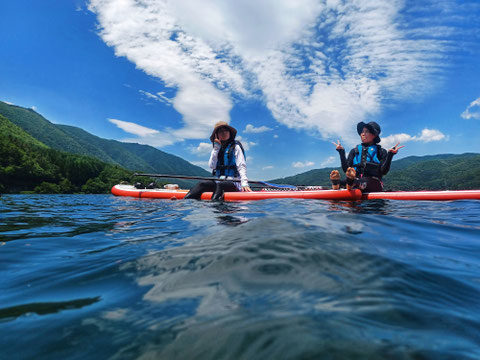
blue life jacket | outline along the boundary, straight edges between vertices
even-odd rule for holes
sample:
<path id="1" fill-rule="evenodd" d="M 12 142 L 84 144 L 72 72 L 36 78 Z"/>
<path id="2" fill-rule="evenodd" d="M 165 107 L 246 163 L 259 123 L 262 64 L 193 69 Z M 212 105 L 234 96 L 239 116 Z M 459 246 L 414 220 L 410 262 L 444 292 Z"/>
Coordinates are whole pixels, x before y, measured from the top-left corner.
<path id="1" fill-rule="evenodd" d="M 380 150 L 380 146 L 378 145 L 362 146 L 364 145 L 360 144 L 355 148 L 355 156 L 353 160 L 353 166 L 359 176 L 377 177 L 381 179 L 382 175 L 381 176 L 380 165 L 381 163 L 378 157 Z"/>
<path id="2" fill-rule="evenodd" d="M 218 177 L 222 176 L 229 177 L 239 177 L 239 173 L 236 165 L 235 152 L 235 146 L 239 145 L 245 157 L 245 152 L 241 143 L 235 140 L 229 143 L 225 148 L 221 148 L 218 155 L 217 165 L 215 170 L 213 170 L 213 175 Z"/>

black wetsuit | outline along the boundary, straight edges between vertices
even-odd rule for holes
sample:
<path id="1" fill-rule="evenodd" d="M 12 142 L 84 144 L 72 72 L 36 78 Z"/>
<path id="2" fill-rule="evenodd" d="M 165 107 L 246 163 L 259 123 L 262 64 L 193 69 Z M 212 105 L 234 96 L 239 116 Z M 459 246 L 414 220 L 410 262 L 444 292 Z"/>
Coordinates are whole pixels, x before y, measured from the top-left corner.
<path id="1" fill-rule="evenodd" d="M 209 180 L 198 182 L 187 194 L 183 199 L 194 199 L 201 200 L 201 195 L 205 192 L 213 192 L 211 200 L 223 200 L 224 192 L 235 192 L 239 191 L 239 189 L 234 182 L 226 180 L 217 181 Z M 222 144 L 218 154 L 217 169 L 225 165 L 224 164 L 225 159 L 224 157 L 227 146 L 234 141 L 229 141 L 229 142 Z M 243 148 L 239 142 L 236 142 L 232 144 L 232 151 L 238 143 L 243 152 Z M 239 173 L 235 170 L 236 173 L 235 176 Z M 221 175 L 225 174 L 223 171 Z"/>
<path id="2" fill-rule="evenodd" d="M 357 188 L 365 192 L 379 192 L 383 191 L 383 184 L 381 180 L 382 176 L 386 175 L 389 171 L 392 159 L 394 155 L 392 152 L 388 152 L 379 146 L 377 153 L 377 156 L 380 162 L 377 176 L 371 176 L 364 174 L 362 168 L 357 172 L 353 187 Z M 350 152 L 347 159 L 345 156 L 345 149 L 336 149 L 339 153 L 343 171 L 346 172 L 348 167 L 353 167 L 354 159 L 356 155 L 356 148 L 353 148 Z M 362 144 L 362 151 L 366 151 L 371 144 Z"/>
<path id="3" fill-rule="evenodd" d="M 184 199 L 195 199 L 200 200 L 201 196 L 205 192 L 213 192 L 211 200 L 222 200 L 224 192 L 234 192 L 239 191 L 235 184 L 230 181 L 220 181 L 206 180 L 198 183 L 188 192 Z"/>

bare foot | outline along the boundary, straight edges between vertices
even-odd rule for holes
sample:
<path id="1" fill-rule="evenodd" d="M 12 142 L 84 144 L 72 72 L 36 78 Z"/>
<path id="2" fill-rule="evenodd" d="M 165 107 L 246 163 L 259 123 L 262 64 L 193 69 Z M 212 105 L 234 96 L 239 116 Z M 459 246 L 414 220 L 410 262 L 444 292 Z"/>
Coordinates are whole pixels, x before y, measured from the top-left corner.
<path id="1" fill-rule="evenodd" d="M 333 170 L 330 175 L 330 179 L 332 183 L 332 189 L 334 190 L 338 190 L 340 187 L 340 182 L 339 184 L 340 178 L 340 174 L 338 170 Z"/>
<path id="2" fill-rule="evenodd" d="M 346 172 L 347 182 L 347 189 L 350 190 L 352 189 L 353 183 L 354 178 L 355 180 L 356 173 L 355 169 L 353 167 L 349 167 Z"/>

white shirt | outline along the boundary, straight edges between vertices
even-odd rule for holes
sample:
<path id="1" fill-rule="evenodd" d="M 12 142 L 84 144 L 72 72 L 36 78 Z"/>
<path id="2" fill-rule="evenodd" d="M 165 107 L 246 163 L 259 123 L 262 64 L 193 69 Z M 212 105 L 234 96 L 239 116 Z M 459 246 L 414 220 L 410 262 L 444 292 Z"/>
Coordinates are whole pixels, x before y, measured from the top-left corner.
<path id="1" fill-rule="evenodd" d="M 240 191 L 242 187 L 248 186 L 247 170 L 246 165 L 246 161 L 242 150 L 239 145 L 235 145 L 234 153 L 236 166 L 240 177 L 241 183 L 235 182 Z M 209 167 L 212 169 L 216 169 L 217 165 L 218 157 L 219 152 L 221 148 L 221 145 L 215 142 L 213 149 L 210 156 L 209 163 Z"/>

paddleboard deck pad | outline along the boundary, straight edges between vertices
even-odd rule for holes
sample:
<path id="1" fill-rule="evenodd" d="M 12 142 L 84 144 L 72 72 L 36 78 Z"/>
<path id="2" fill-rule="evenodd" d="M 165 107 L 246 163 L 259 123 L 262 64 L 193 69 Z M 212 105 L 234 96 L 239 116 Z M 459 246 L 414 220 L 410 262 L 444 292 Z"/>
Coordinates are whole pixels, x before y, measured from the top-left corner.
<path id="1" fill-rule="evenodd" d="M 410 191 L 388 192 L 364 193 L 357 189 L 351 190 L 279 190 L 265 189 L 265 190 L 249 192 L 226 192 L 224 195 L 224 201 L 241 201 L 286 198 L 315 199 L 332 200 L 345 200 L 349 201 L 362 200 L 382 199 L 397 200 L 434 200 L 443 201 L 456 200 L 475 199 L 480 200 L 480 190 L 458 190 L 436 191 Z M 175 190 L 167 189 L 138 189 L 131 185 L 125 185 L 121 184 L 113 186 L 112 191 L 112 195 L 142 198 L 175 199 L 183 199 L 188 191 L 179 189 Z M 202 194 L 201 200 L 210 200 L 212 195 L 211 191 Z"/>

